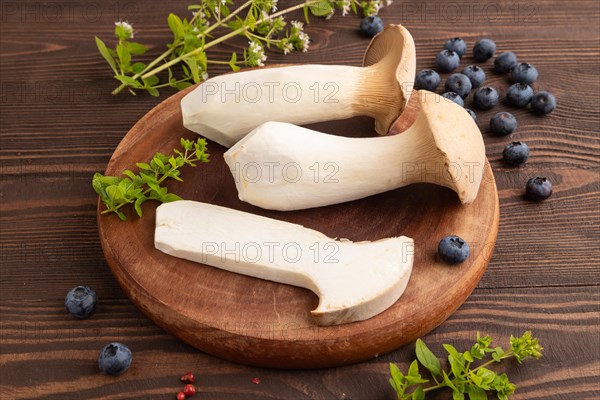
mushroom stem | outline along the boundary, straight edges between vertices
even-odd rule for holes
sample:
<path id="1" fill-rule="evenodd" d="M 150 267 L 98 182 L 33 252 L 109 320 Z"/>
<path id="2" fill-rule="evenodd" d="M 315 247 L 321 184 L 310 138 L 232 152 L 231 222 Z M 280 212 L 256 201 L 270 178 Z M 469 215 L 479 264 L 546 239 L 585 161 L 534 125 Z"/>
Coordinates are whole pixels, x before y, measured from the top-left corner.
<path id="1" fill-rule="evenodd" d="M 258 125 L 268 121 L 282 121 L 299 125 L 330 120 L 344 119 L 362 115 L 375 118 L 375 131 L 385 135 L 402 112 L 409 98 L 416 67 L 414 43 L 408 31 L 400 25 L 390 25 L 375 37 L 367 49 L 362 67 L 327 65 L 303 65 L 265 69 L 258 69 L 220 76 L 208 80 L 184 97 L 181 103 L 184 126 L 222 145 L 230 147 Z"/>
<path id="2" fill-rule="evenodd" d="M 463 108 L 432 93 L 418 92 L 421 109 L 413 125 L 401 135 L 375 138 L 349 138 L 326 134 L 282 122 L 269 122 L 260 126 L 225 153 L 224 157 L 234 176 L 240 199 L 265 209 L 290 210 L 316 207 L 349 201 L 420 182 L 445 186 L 457 192 L 462 203 L 471 203 L 475 198 L 482 178 L 485 159 L 485 150 L 480 131 L 470 116 Z"/>

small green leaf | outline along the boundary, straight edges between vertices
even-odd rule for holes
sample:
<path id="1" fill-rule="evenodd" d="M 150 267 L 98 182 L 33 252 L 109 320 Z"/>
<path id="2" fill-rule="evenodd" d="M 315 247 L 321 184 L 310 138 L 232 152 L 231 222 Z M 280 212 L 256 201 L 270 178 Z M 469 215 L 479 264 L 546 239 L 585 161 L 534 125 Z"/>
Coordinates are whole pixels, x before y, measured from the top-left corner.
<path id="1" fill-rule="evenodd" d="M 139 43 L 133 42 L 127 42 L 127 48 L 131 54 L 137 55 L 141 55 L 145 53 L 147 51 L 147 47 Z"/>
<path id="2" fill-rule="evenodd" d="M 148 87 L 146 87 L 146 91 L 152 96 L 154 97 L 158 97 L 160 93 L 159 92 L 156 88 Z"/>
<path id="3" fill-rule="evenodd" d="M 453 400 L 464 400 L 465 398 L 463 393 L 457 391 L 453 391 Z"/>
<path id="4" fill-rule="evenodd" d="M 142 72 L 146 67 L 146 66 L 147 65 L 142 62 L 135 62 L 131 67 L 132 72 L 136 74 L 138 74 Z"/>
<path id="5" fill-rule="evenodd" d="M 123 212 L 116 210 L 118 211 L 115 211 L 120 219 L 123 221 L 126 221 L 127 219 L 124 213 Z"/>
<path id="6" fill-rule="evenodd" d="M 159 83 L 159 79 L 156 75 L 152 75 L 152 76 L 143 79 L 143 83 L 144 82 L 146 87 L 154 86 L 158 84 Z"/>
<path id="7" fill-rule="evenodd" d="M 174 87 L 180 91 L 185 89 L 193 85 L 192 83 L 186 82 L 180 82 L 174 85 Z"/>
<path id="8" fill-rule="evenodd" d="M 389 363 L 390 372 L 393 380 L 399 383 L 403 382 L 404 376 L 398 367 L 395 363 Z"/>
<path id="9" fill-rule="evenodd" d="M 328 0 L 324 0 L 317 3 L 310 5 L 309 7 L 312 14 L 318 17 L 323 17 L 331 15 L 334 11 L 334 9 L 330 1 Z"/>
<path id="10" fill-rule="evenodd" d="M 409 368 L 408 375 L 411 376 L 415 377 L 418 376 L 420 377 L 419 371 L 418 364 L 417 360 L 414 360 L 411 364 Z"/>
<path id="11" fill-rule="evenodd" d="M 465 369 L 464 363 L 459 360 L 456 359 L 452 356 L 448 356 L 448 358 L 451 368 L 452 373 L 457 377 L 461 376 Z"/>
<path id="12" fill-rule="evenodd" d="M 469 351 L 465 351 L 463 354 L 463 358 L 467 361 L 470 362 L 474 362 L 474 358 L 473 357 Z"/>
<path id="13" fill-rule="evenodd" d="M 142 85 L 136 80 L 128 76 L 124 75 L 116 75 L 115 78 L 127 85 L 134 88 L 142 88 Z"/>
<path id="14" fill-rule="evenodd" d="M 461 359 L 461 356 L 457 349 L 452 346 L 453 345 L 447 344 L 443 344 L 444 349 L 448 352 L 448 354 L 452 356 L 456 359 Z"/>
<path id="15" fill-rule="evenodd" d="M 175 41 L 181 40 L 183 37 L 185 33 L 184 27 L 181 19 L 176 15 L 172 13 L 170 13 L 168 17 L 168 25 L 171 30 L 173 33 Z"/>
<path id="16" fill-rule="evenodd" d="M 162 201 L 166 203 L 166 202 L 170 202 L 182 200 L 183 199 L 179 196 L 173 193 L 168 193 L 162 197 Z"/>
<path id="17" fill-rule="evenodd" d="M 420 386 L 413 392 L 412 397 L 412 399 L 415 400 L 424 400 L 425 398 L 425 394 L 422 387 Z"/>
<path id="18" fill-rule="evenodd" d="M 134 207 L 138 216 L 141 217 L 142 217 L 142 211 L 141 206 L 147 199 L 147 197 L 142 195 L 142 196 L 137 199 L 134 204 Z"/>
<path id="19" fill-rule="evenodd" d="M 421 339 L 417 339 L 416 344 L 416 354 L 417 358 L 422 365 L 431 372 L 433 376 L 441 376 L 441 368 L 440 363 L 436 356 L 432 353 Z"/>
<path id="20" fill-rule="evenodd" d="M 131 179 L 135 179 L 136 175 L 137 174 L 135 174 L 130 170 L 125 170 L 121 173 L 127 176 Z"/>
<path id="21" fill-rule="evenodd" d="M 470 400 L 486 400 L 488 399 L 487 395 L 484 390 L 478 387 L 471 385 L 470 384 L 467 388 L 466 392 L 468 395 Z"/>
<path id="22" fill-rule="evenodd" d="M 95 37 L 96 44 L 99 51 L 103 57 L 108 63 L 113 71 L 117 74 L 118 74 L 115 61 L 110 53 L 110 52 L 102 40 L 97 37 Z"/>
<path id="23" fill-rule="evenodd" d="M 237 54 L 238 53 L 234 52 L 232 54 L 231 60 L 230 58 L 229 65 L 233 72 L 240 70 L 240 67 L 236 64 L 237 62 Z"/>

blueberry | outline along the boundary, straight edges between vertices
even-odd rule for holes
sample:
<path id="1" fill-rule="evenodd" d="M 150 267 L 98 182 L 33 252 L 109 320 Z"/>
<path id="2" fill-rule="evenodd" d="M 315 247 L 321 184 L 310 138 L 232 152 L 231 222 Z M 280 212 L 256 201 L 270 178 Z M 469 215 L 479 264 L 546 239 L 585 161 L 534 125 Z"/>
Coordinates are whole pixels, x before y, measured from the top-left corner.
<path id="1" fill-rule="evenodd" d="M 89 317 L 95 311 L 97 303 L 97 295 L 91 288 L 84 286 L 77 286 L 70 290 L 65 297 L 65 307 L 71 314 L 81 319 Z"/>
<path id="2" fill-rule="evenodd" d="M 486 78 L 486 74 L 482 68 L 476 65 L 469 65 L 462 70 L 462 74 L 466 75 L 469 79 L 473 88 L 481 86 L 484 82 Z"/>
<path id="3" fill-rule="evenodd" d="M 509 72 L 517 63 L 517 58 L 515 53 L 511 52 L 505 52 L 496 57 L 494 61 L 494 71 L 499 74 L 505 74 Z"/>
<path id="4" fill-rule="evenodd" d="M 443 72 L 450 72 L 457 68 L 460 62 L 460 58 L 459 58 L 458 54 L 453 51 L 449 50 L 444 50 L 437 54 L 436 63 L 439 69 Z"/>
<path id="5" fill-rule="evenodd" d="M 426 90 L 430 91 L 435 92 L 439 85 L 441 81 L 440 77 L 438 73 L 430 69 L 426 69 L 417 73 L 415 80 L 415 89 L 422 90 Z"/>
<path id="6" fill-rule="evenodd" d="M 507 164 L 515 166 L 520 165 L 524 163 L 528 160 L 529 156 L 529 149 L 526 143 L 517 141 L 507 144 L 503 151 L 503 159 Z"/>
<path id="7" fill-rule="evenodd" d="M 365 17 L 361 20 L 360 27 L 360 31 L 364 36 L 369 37 L 373 37 L 382 31 L 384 26 L 382 19 L 378 16 L 374 15 L 375 16 L 369 16 Z"/>
<path id="8" fill-rule="evenodd" d="M 490 128 L 492 133 L 497 136 L 506 136 L 512 133 L 516 130 L 517 126 L 517 121 L 515 117 L 511 114 L 507 112 L 500 112 L 495 114 L 490 121 Z"/>
<path id="9" fill-rule="evenodd" d="M 475 122 L 477 122 L 477 117 L 476 113 L 472 110 L 470 109 L 466 109 L 467 113 L 468 112 Z"/>
<path id="10" fill-rule="evenodd" d="M 536 68 L 532 64 L 526 63 L 519 63 L 512 67 L 511 72 L 511 81 L 514 83 L 525 83 L 530 85 L 536 81 L 538 77 L 538 72 Z"/>
<path id="11" fill-rule="evenodd" d="M 100 351 L 98 359 L 98 365 L 100 370 L 110 375 L 119 375 L 125 372 L 130 367 L 132 360 L 132 352 L 126 345 L 116 342 L 114 342 L 107 345 Z"/>
<path id="12" fill-rule="evenodd" d="M 547 178 L 543 177 L 538 177 L 529 179 L 526 185 L 526 197 L 531 200 L 537 201 L 541 201 L 546 199 L 550 197 L 552 193 L 552 183 Z"/>
<path id="13" fill-rule="evenodd" d="M 508 104 L 521 108 L 526 106 L 531 100 L 533 96 L 533 89 L 528 85 L 524 83 L 517 83 L 510 86 L 507 91 L 506 96 L 506 100 Z"/>
<path id="14" fill-rule="evenodd" d="M 531 107 L 534 113 L 543 115 L 551 113 L 556 107 L 556 100 L 554 96 L 548 92 L 542 91 L 537 93 L 532 97 L 531 102 Z"/>
<path id="15" fill-rule="evenodd" d="M 454 235 L 450 235 L 445 237 L 439 242 L 438 247 L 438 254 L 441 260 L 449 264 L 458 264 L 464 262 L 468 258 L 470 249 L 468 243 L 460 237 Z"/>
<path id="16" fill-rule="evenodd" d="M 461 96 L 454 92 L 446 92 L 442 94 L 442 98 L 443 97 L 454 102 L 463 107 L 464 107 L 464 101 Z"/>
<path id="17" fill-rule="evenodd" d="M 478 109 L 483 110 L 487 110 L 492 108 L 498 104 L 499 100 L 499 95 L 497 91 L 492 87 L 486 86 L 478 89 L 475 93 L 473 98 L 474 104 Z"/>
<path id="18" fill-rule="evenodd" d="M 444 45 L 444 49 L 449 50 L 454 52 L 460 57 L 461 57 L 465 54 L 467 49 L 467 45 L 465 41 L 460 37 L 456 37 L 447 40 Z"/>
<path id="19" fill-rule="evenodd" d="M 464 99 L 470 92 L 472 87 L 470 79 L 465 75 L 458 73 L 454 73 L 448 77 L 445 83 L 445 88 L 446 92 L 455 92 Z"/>
<path id="20" fill-rule="evenodd" d="M 482 39 L 476 43 L 473 48 L 473 56 L 476 61 L 480 62 L 484 62 L 491 58 L 494 54 L 496 50 L 496 46 L 495 42 L 489 39 Z"/>

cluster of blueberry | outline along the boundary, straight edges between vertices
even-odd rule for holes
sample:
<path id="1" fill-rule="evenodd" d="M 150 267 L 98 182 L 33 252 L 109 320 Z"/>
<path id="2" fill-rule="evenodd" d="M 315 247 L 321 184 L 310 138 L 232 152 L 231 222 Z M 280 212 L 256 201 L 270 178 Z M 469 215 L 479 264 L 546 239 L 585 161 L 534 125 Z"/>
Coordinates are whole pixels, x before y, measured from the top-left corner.
<path id="1" fill-rule="evenodd" d="M 98 356 L 98 365 L 100 370 L 105 373 L 111 375 L 121 375 L 129 369 L 133 359 L 132 352 L 128 346 L 118 342 L 112 342 L 103 347 Z M 65 298 L 65 307 L 72 315 L 80 319 L 88 318 L 95 312 L 98 300 L 97 295 L 94 290 L 86 286 L 76 286 L 69 291 Z M 194 386 L 195 378 L 191 372 L 187 372 L 179 378 L 185 385 L 182 391 L 177 394 L 177 400 L 183 400 L 196 394 L 196 387 Z"/>
<path id="2" fill-rule="evenodd" d="M 510 74 L 511 86 L 506 90 L 505 103 L 518 108 L 530 107 L 535 114 L 544 115 L 551 113 L 556 107 L 556 99 L 551 93 L 544 91 L 535 92 L 531 85 L 538 79 L 538 70 L 531 64 L 518 61 L 514 52 L 503 52 L 495 58 L 493 71 L 497 74 Z M 464 107 L 466 97 L 474 90 L 472 101 L 475 108 L 483 111 L 493 109 L 500 101 L 500 96 L 496 88 L 489 86 L 482 86 L 487 78 L 483 68 L 475 64 L 466 66 L 460 73 L 453 73 L 447 79 L 444 86 L 445 91 L 442 96 Z M 446 40 L 442 51 L 436 56 L 436 65 L 440 72 L 451 73 L 460 65 L 461 58 L 467 53 L 467 44 L 464 39 L 457 37 Z M 497 136 L 506 136 L 511 134 L 517 129 L 517 120 L 514 115 L 508 112 L 498 112 L 491 119 L 489 124 L 490 132 Z M 508 165 L 516 166 L 525 163 L 529 156 L 529 148 L 525 142 L 512 142 L 506 146 L 503 152 L 503 158 Z M 526 184 L 526 196 L 533 200 L 544 200 L 552 194 L 552 185 L 547 178 L 533 178 Z M 441 84 L 440 74 L 432 69 L 425 69 L 417 73 L 415 80 L 415 88 L 435 92 Z M 486 38 L 475 43 L 472 50 L 472 58 L 479 63 L 486 62 L 496 54 L 496 42 Z M 466 109 L 476 122 L 478 117 L 473 110 Z"/>
<path id="3" fill-rule="evenodd" d="M 125 372 L 130 367 L 132 360 L 132 352 L 126 345 L 116 342 L 112 342 L 103 347 L 98 356 L 98 366 L 101 371 L 110 375 L 119 375 Z M 76 286 L 69 291 L 65 298 L 65 307 L 72 315 L 80 319 L 84 319 L 90 317 L 96 310 L 98 300 L 97 295 L 94 290 L 86 286 Z"/>

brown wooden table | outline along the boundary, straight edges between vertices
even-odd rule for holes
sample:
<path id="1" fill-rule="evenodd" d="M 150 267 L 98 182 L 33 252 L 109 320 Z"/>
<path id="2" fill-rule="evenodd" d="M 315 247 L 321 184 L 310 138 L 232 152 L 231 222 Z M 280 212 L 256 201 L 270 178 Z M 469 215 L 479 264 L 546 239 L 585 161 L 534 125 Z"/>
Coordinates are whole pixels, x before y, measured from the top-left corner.
<path id="1" fill-rule="evenodd" d="M 165 91 L 159 100 L 144 94 L 111 96 L 115 83 L 93 40 L 95 34 L 111 42 L 114 21 L 130 20 L 137 30 L 136 41 L 154 45 L 149 55 L 157 55 L 171 38 L 166 22 L 168 12 L 185 15 L 186 2 L 95 1 L 2 1 L 0 17 L 1 71 L 0 236 L 0 399 L 146 398 L 171 400 L 182 387 L 178 376 L 189 369 L 198 375 L 198 399 L 394 399 L 394 394 L 388 383 L 388 362 L 397 362 L 404 371 L 414 356 L 414 343 L 365 363 L 323 370 L 270 370 L 239 365 L 204 354 L 159 329 L 128 301 L 107 268 L 99 241 L 96 222 L 96 197 L 89 182 L 94 171 L 103 171 L 115 147 L 132 125 L 170 92 Z M 387 23 L 402 23 L 412 32 L 417 46 L 417 69 L 430 68 L 445 39 L 462 35 L 471 45 L 480 37 L 494 38 L 500 51 L 516 51 L 520 60 L 536 64 L 541 76 L 535 88 L 551 90 L 558 98 L 558 110 L 544 118 L 503 105 L 478 115 L 499 190 L 501 219 L 497 246 L 484 278 L 464 305 L 448 320 L 424 338 L 434 352 L 442 354 L 442 343 L 453 342 L 459 349 L 469 345 L 479 330 L 506 346 L 509 337 L 532 329 L 544 347 L 544 358 L 521 365 L 511 361 L 499 367 L 519 386 L 514 399 L 591 399 L 600 397 L 599 261 L 600 221 L 599 175 L 600 89 L 600 10 L 598 1 L 462 2 L 398 1 L 380 13 Z M 313 18 L 307 30 L 313 40 L 309 53 L 284 56 L 268 52 L 270 63 L 304 62 L 359 65 L 368 40 L 358 34 L 359 17 L 337 15 L 327 22 Z M 511 138 L 494 138 L 486 131 L 489 118 L 498 110 L 509 110 L 518 117 L 519 127 L 512 139 L 527 141 L 533 152 L 530 160 L 522 169 L 506 168 L 501 159 L 502 148 Z M 110 341 L 124 341 L 134 350 L 133 368 L 117 379 L 98 373 L 96 360 L 99 349 Z M 68 289 L 79 284 L 92 286 L 100 297 L 99 309 L 89 320 L 75 320 L 66 313 L 63 302 Z M 556 186 L 552 198 L 542 203 L 527 202 L 522 196 L 526 179 L 538 175 L 548 176 Z M 488 82 L 506 89 L 506 77 L 489 73 Z M 234 47 L 221 46 L 210 54 L 225 59 Z M 451 398 L 447 391 L 434 398 Z M 227 72 L 217 66 L 211 74 Z"/>

